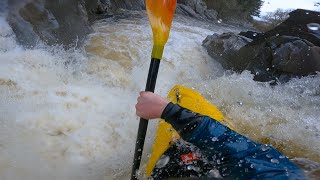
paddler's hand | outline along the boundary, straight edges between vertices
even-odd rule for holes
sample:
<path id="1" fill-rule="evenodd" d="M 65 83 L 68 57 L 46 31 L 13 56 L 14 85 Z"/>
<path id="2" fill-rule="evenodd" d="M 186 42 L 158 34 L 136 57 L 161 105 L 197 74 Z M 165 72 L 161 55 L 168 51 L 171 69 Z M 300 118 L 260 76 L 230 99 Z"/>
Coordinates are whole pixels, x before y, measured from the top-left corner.
<path id="1" fill-rule="evenodd" d="M 138 116 L 145 119 L 153 119 L 160 118 L 162 113 L 169 102 L 168 100 L 158 95 L 151 92 L 146 92 L 142 91 L 139 96 L 137 100 L 136 108 L 136 112 L 137 116 Z"/>

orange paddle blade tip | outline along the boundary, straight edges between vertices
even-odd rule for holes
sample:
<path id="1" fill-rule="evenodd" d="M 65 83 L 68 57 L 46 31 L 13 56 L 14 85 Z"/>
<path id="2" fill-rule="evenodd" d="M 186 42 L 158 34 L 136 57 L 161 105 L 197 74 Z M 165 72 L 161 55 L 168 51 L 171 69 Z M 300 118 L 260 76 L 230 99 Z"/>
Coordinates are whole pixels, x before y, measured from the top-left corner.
<path id="1" fill-rule="evenodd" d="M 152 58 L 161 59 L 162 57 L 164 47 L 168 39 L 172 23 L 173 18 L 177 3 L 177 0 L 146 0 L 146 7 L 150 23 L 152 28 L 153 34 L 154 45 L 152 53 Z"/>

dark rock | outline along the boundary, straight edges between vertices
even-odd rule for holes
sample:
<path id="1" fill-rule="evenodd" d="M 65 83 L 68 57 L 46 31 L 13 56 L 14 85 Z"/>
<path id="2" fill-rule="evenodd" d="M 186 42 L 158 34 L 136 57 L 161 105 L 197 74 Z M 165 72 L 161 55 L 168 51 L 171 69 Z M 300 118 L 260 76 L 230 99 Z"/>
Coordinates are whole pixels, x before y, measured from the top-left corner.
<path id="1" fill-rule="evenodd" d="M 135 10 L 144 10 L 145 8 L 145 1 L 143 0 L 109 0 L 112 8 L 114 10 L 116 10 L 120 8 L 122 9 Z"/>
<path id="2" fill-rule="evenodd" d="M 284 83 L 294 77 L 298 77 L 310 75 L 320 71 L 320 24 L 320 13 L 304 10 L 297 10 L 290 13 L 290 18 L 277 27 L 265 33 L 257 33 L 252 31 L 242 32 L 238 35 L 234 34 L 228 34 L 209 36 L 202 44 L 207 47 L 208 53 L 222 64 L 224 68 L 240 72 L 248 70 L 255 75 L 254 80 L 266 82 L 264 81 L 278 80 Z M 239 37 L 246 37 L 252 39 L 251 42 Z M 240 39 L 243 41 L 238 41 L 234 39 Z"/>
<path id="3" fill-rule="evenodd" d="M 178 3 L 176 13 L 196 18 L 202 20 L 216 21 L 217 17 L 217 13 L 215 10 L 211 9 L 207 9 L 206 3 L 202 0 L 179 0 L 177 1 Z"/>
<path id="4" fill-rule="evenodd" d="M 243 36 L 232 33 L 223 33 L 222 35 L 214 34 L 207 37 L 203 42 L 203 46 L 205 46 L 210 56 L 214 57 L 215 59 L 221 63 L 223 67 L 227 68 L 232 67 L 231 69 L 237 68 L 236 68 L 238 59 L 233 58 L 238 51 L 244 46 L 250 42 L 252 41 L 252 40 Z"/>
<path id="5" fill-rule="evenodd" d="M 45 0 L 10 0 L 8 3 L 8 10 L 9 8 L 7 19 L 9 23 L 16 35 L 18 42 L 24 46 L 31 47 L 35 45 L 40 41 L 47 43 L 48 45 L 61 44 L 67 47 L 71 44 L 76 45 L 74 44 L 81 45 L 87 34 L 91 32 L 91 28 L 90 23 L 100 18 L 111 17 L 119 8 L 134 10 L 141 10 L 145 9 L 145 5 L 144 0 L 65 0 L 61 1 Z"/>
<path id="6" fill-rule="evenodd" d="M 61 1 L 49 0 L 4 0 L 5 2 L 2 8 L 8 5 L 9 12 L 7 18 L 10 25 L 15 33 L 19 43 L 27 47 L 31 47 L 35 45 L 40 41 L 47 43 L 48 45 L 61 44 L 67 47 L 81 44 L 84 40 L 87 34 L 91 32 L 91 28 L 90 24 L 94 21 L 99 19 L 111 17 L 115 15 L 124 15 L 123 11 L 119 11 L 119 9 L 135 10 L 145 10 L 145 0 L 65 0 Z M 177 10 L 178 13 L 193 17 L 197 19 L 215 21 L 217 14 L 214 10 L 208 10 L 206 5 L 203 0 L 178 0 L 179 4 Z"/>
<path id="7" fill-rule="evenodd" d="M 315 23 L 320 24 L 320 13 L 318 12 L 308 10 L 298 9 L 294 11 L 293 10 L 290 14 L 289 13 L 290 17 L 278 26 L 271 30 L 265 33 L 254 41 L 255 42 L 252 42 L 257 44 L 263 42 L 270 37 L 275 36 L 281 36 L 281 35 L 297 37 L 304 39 L 312 43 L 317 46 L 320 46 L 320 40 L 314 32 L 308 28 L 308 24 Z"/>
<path id="8" fill-rule="evenodd" d="M 187 16 L 188 16 L 199 19 L 203 20 L 205 19 L 198 14 L 189 6 L 182 4 L 178 4 L 177 6 L 176 13 L 181 14 Z"/>
<path id="9" fill-rule="evenodd" d="M 84 1 L 72 0 L 62 1 L 40 0 L 10 0 L 8 4 L 9 12 L 7 19 L 16 35 L 18 42 L 26 46 L 33 46 L 40 40 L 50 45 L 59 44 L 67 45 L 78 42 L 82 42 L 87 34 L 92 30 L 89 24 L 87 11 L 91 11 L 88 9 L 95 1 Z"/>
<path id="10" fill-rule="evenodd" d="M 300 38 L 285 36 L 275 37 L 275 39 L 271 39 L 272 42 L 277 42 L 280 44 L 276 44 L 278 48 L 274 49 L 274 52 L 272 64 L 275 70 L 280 71 L 304 75 L 308 75 L 311 72 L 320 71 L 320 53 L 319 51 L 320 47 L 316 46 L 309 42 Z M 279 40 L 285 41 L 287 42 L 279 42 Z"/>
<path id="11" fill-rule="evenodd" d="M 207 18 L 207 19 L 212 21 L 216 21 L 217 19 L 218 14 L 217 11 L 216 11 L 212 9 L 209 9 L 205 10 L 204 14 Z"/>
<path id="12" fill-rule="evenodd" d="M 262 36 L 263 34 L 264 33 L 260 33 L 253 31 L 247 31 L 245 32 L 240 32 L 239 35 L 246 37 L 250 39 L 254 40 Z"/>
<path id="13" fill-rule="evenodd" d="M 94 20 L 102 18 L 106 17 L 104 16 L 106 15 L 111 16 L 115 14 L 117 14 L 117 12 L 119 9 L 136 10 L 145 10 L 145 1 L 143 0 L 98 0 L 97 5 L 97 9 L 96 14 L 100 14 L 103 16 L 94 16 Z"/>

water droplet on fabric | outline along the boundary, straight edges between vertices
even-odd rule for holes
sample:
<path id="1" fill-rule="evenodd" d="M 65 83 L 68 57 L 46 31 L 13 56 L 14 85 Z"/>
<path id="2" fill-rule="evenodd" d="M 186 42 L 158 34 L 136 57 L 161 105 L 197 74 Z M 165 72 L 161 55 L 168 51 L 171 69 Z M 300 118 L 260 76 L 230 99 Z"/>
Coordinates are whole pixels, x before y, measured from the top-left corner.
<path id="1" fill-rule="evenodd" d="M 190 165 L 191 166 L 187 166 L 187 170 L 191 170 L 190 171 L 192 170 L 198 172 L 201 170 L 199 169 L 201 168 L 197 167 Z"/>
<path id="2" fill-rule="evenodd" d="M 273 157 L 269 154 L 267 154 L 266 157 L 271 159 Z"/>
<path id="3" fill-rule="evenodd" d="M 219 141 L 217 137 L 213 137 L 212 140 L 214 142 Z"/>
<path id="4" fill-rule="evenodd" d="M 312 31 L 319 31 L 320 29 L 320 24 L 316 23 L 311 23 L 307 24 L 308 29 Z"/>
<path id="5" fill-rule="evenodd" d="M 277 159 L 271 159 L 271 163 L 275 164 L 279 164 L 279 160 Z"/>
<path id="6" fill-rule="evenodd" d="M 286 158 L 286 156 L 282 155 L 280 155 L 279 158 L 282 159 Z"/>
<path id="7" fill-rule="evenodd" d="M 269 147 L 266 145 L 262 145 L 261 148 L 262 151 L 264 152 L 269 150 Z"/>
<path id="8" fill-rule="evenodd" d="M 162 156 L 158 161 L 156 165 L 157 168 L 162 168 L 166 166 L 169 162 L 170 161 L 170 157 L 168 156 Z"/>
<path id="9" fill-rule="evenodd" d="M 218 178 L 222 178 L 222 176 L 220 174 L 219 170 L 215 169 L 213 169 L 209 171 L 209 177 Z"/>

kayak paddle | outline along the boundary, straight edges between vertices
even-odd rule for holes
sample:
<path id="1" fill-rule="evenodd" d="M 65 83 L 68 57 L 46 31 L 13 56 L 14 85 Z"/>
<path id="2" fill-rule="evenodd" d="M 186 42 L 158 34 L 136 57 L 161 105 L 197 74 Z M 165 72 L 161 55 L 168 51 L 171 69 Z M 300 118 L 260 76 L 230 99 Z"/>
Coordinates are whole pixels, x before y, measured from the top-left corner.
<path id="1" fill-rule="evenodd" d="M 152 51 L 151 62 L 148 75 L 145 91 L 154 92 L 157 76 L 165 45 L 168 39 L 174 14 L 176 8 L 177 0 L 146 0 L 146 7 L 148 16 L 151 26 L 153 34 L 153 42 L 154 42 Z M 148 120 L 141 118 L 139 123 L 139 127 L 138 132 L 135 149 L 134 160 L 132 169 L 131 180 L 137 180 L 137 171 L 139 170 L 147 130 L 148 124 Z"/>

